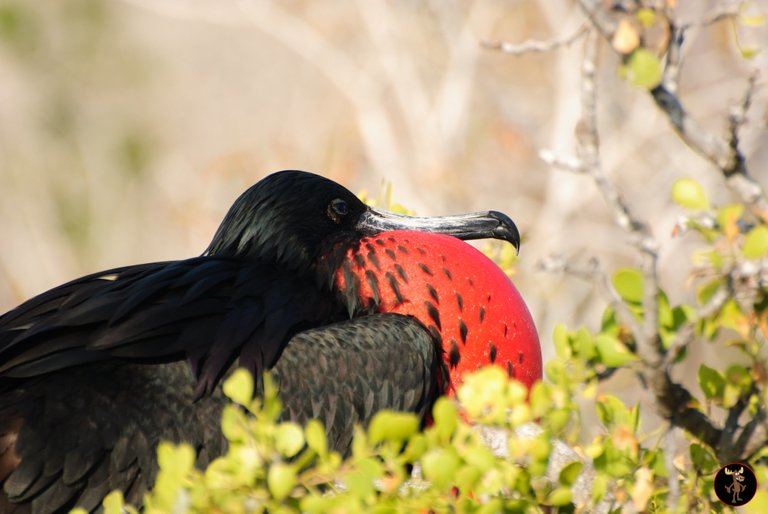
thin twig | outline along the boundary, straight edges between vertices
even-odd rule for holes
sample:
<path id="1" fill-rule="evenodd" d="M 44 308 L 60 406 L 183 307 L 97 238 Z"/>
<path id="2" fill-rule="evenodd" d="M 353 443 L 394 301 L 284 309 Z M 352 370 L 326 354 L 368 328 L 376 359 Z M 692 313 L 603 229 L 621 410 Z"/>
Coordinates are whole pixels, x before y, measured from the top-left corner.
<path id="1" fill-rule="evenodd" d="M 602 293 L 623 323 L 627 325 L 633 334 L 640 332 L 640 326 L 635 315 L 631 311 L 611 283 L 608 275 L 597 258 L 593 257 L 588 260 L 586 264 L 579 265 L 561 256 L 553 255 L 541 260 L 537 264 L 537 269 L 549 273 L 560 273 L 578 278 L 590 283 L 597 283 L 600 287 Z"/>
<path id="2" fill-rule="evenodd" d="M 518 44 L 512 43 L 505 41 L 483 41 L 482 45 L 486 48 L 499 51 L 508 54 L 517 55 L 521 55 L 529 53 L 537 53 L 550 51 L 565 46 L 569 46 L 586 34 L 589 29 L 588 24 L 582 24 L 575 32 L 565 37 L 548 40 L 528 40 Z"/>
<path id="3" fill-rule="evenodd" d="M 741 101 L 732 107 L 728 117 L 729 125 L 729 145 L 733 148 L 738 148 L 739 144 L 739 131 L 747 120 L 747 114 L 751 106 L 759 74 L 757 70 L 749 77 L 746 88 Z"/>
<path id="4" fill-rule="evenodd" d="M 549 149 L 541 149 L 538 154 L 538 157 L 545 163 L 551 166 L 575 173 L 584 173 L 586 170 L 582 162 L 578 157 L 572 156 L 565 156 L 559 155 Z"/>
<path id="5" fill-rule="evenodd" d="M 696 26 L 707 26 L 721 21 L 726 19 L 730 19 L 739 15 L 743 1 L 738 1 L 736 2 L 722 2 L 717 5 L 714 10 L 706 15 L 700 20 L 686 24 L 685 27 Z"/>
<path id="6" fill-rule="evenodd" d="M 614 185 L 606 176 L 601 163 L 597 122 L 597 90 L 595 73 L 598 47 L 598 40 L 596 32 L 592 32 L 588 38 L 585 47 L 585 55 L 582 61 L 581 100 L 582 114 L 577 126 L 577 150 L 586 173 L 592 176 L 602 196 L 614 212 L 614 217 L 617 225 L 632 234 L 638 234 L 644 237 L 650 234 L 648 227 L 634 215 Z"/>

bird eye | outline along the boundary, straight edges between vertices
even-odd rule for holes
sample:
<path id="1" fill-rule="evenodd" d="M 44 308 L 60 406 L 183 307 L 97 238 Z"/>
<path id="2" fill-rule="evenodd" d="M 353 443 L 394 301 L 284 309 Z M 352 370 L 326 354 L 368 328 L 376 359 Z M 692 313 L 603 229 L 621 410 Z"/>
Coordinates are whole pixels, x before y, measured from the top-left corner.
<path id="1" fill-rule="evenodd" d="M 336 223 L 341 223 L 341 219 L 348 214 L 349 210 L 348 205 L 344 200 L 340 199 L 335 199 L 330 202 L 328 208 L 327 213 L 330 218 Z"/>

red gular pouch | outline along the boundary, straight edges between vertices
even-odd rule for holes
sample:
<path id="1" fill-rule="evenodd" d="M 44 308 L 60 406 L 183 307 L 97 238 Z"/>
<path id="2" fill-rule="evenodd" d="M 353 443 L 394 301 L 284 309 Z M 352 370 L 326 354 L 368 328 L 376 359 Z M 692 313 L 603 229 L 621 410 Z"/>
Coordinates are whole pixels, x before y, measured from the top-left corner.
<path id="1" fill-rule="evenodd" d="M 349 269 L 358 281 L 358 303 L 377 312 L 397 313 L 414 317 L 440 339 L 449 372 L 449 383 L 444 385 L 443 392 L 453 396 L 464 375 L 490 364 L 501 366 L 513 378 L 523 383 L 528 389 L 542 377 L 542 359 L 538 335 L 530 313 L 522 297 L 508 276 L 490 259 L 471 245 L 451 236 L 413 231 L 390 231 L 362 239 L 360 245 L 348 252 Z M 345 290 L 344 274 L 340 268 L 336 277 L 338 289 Z"/>

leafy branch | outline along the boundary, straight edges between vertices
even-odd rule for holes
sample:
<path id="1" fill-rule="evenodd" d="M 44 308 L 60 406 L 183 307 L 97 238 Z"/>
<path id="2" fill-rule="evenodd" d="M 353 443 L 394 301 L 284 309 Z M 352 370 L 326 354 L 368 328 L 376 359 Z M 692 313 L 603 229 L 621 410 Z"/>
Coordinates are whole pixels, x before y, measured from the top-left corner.
<path id="1" fill-rule="evenodd" d="M 582 61 L 581 100 L 581 118 L 577 126 L 577 155 L 563 157 L 546 150 L 539 153 L 542 160 L 554 166 L 590 176 L 614 215 L 615 224 L 626 232 L 641 258 L 638 278 L 639 293 L 629 295 L 616 284 L 612 285 L 598 265 L 582 275 L 601 284 L 612 310 L 616 312 L 631 336 L 628 346 L 639 359 L 631 366 L 638 373 L 641 383 L 653 393 L 657 412 L 674 426 L 682 428 L 715 451 L 721 461 L 750 458 L 768 443 L 764 429 L 766 392 L 761 370 L 765 367 L 763 343 L 756 343 L 757 348 L 746 352 L 752 361 L 751 372 L 755 380 L 740 390 L 738 400 L 726 402 L 726 422 L 720 423 L 701 409 L 699 402 L 689 390 L 673 380 L 672 373 L 684 350 L 702 339 L 714 339 L 717 329 L 705 334 L 696 328 L 721 319 L 724 309 L 731 309 L 728 299 L 744 291 L 746 281 L 751 304 L 743 305 L 737 315 L 759 319 L 764 316 L 765 282 L 760 279 L 766 252 L 762 239 L 768 214 L 768 203 L 762 186 L 749 175 L 747 162 L 740 147 L 739 130 L 744 125 L 757 85 L 757 73 L 751 76 L 741 100 L 732 108 L 727 120 L 728 136 L 720 139 L 708 133 L 686 110 L 677 94 L 677 84 L 682 68 L 682 48 L 685 31 L 691 26 L 676 23 L 671 9 L 611 12 L 599 1 L 579 0 L 580 5 L 591 23 Z M 665 341 L 663 317 L 668 315 L 669 308 L 658 278 L 658 244 L 647 222 L 638 217 L 607 176 L 601 163 L 597 117 L 598 86 L 595 78 L 600 44 L 598 36 L 609 42 L 625 64 L 632 67 L 633 57 L 651 55 L 634 24 L 637 18 L 663 26 L 669 35 L 665 48 L 666 62 L 655 60 L 659 67 L 658 79 L 653 81 L 653 66 L 639 66 L 635 72 L 651 75 L 640 80 L 686 146 L 715 165 L 727 184 L 754 216 L 752 222 L 742 216 L 743 212 L 719 210 L 716 219 L 728 217 L 730 225 L 715 222 L 711 228 L 691 224 L 711 242 L 730 237 L 732 254 L 741 255 L 745 251 L 752 259 L 737 258 L 713 271 L 718 278 L 698 316 L 685 314 L 672 342 Z M 730 7 L 720 10 L 701 23 L 712 23 L 735 16 L 737 11 Z M 554 258 L 541 265 L 549 271 L 572 271 L 574 267 Z M 678 189 L 675 199 L 685 207 L 687 192 Z M 758 331 L 743 336 L 764 341 L 765 334 Z M 754 223 L 744 238 L 736 225 L 745 226 Z M 742 419 L 748 404 L 752 406 L 750 420 Z M 751 272 L 745 280 L 745 263 Z M 759 242 L 748 244 L 750 238 Z"/>

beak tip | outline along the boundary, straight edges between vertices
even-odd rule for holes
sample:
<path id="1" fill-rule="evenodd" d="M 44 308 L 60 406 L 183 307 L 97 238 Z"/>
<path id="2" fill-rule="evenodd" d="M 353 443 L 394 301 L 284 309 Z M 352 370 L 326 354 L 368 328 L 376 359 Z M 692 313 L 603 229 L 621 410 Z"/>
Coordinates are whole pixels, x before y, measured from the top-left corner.
<path id="1" fill-rule="evenodd" d="M 498 227 L 494 231 L 494 236 L 499 239 L 506 240 L 514 246 L 518 255 L 520 250 L 520 234 L 515 224 L 510 217 L 505 214 L 498 211 L 490 211 L 490 215 L 494 217 L 499 223 Z"/>

